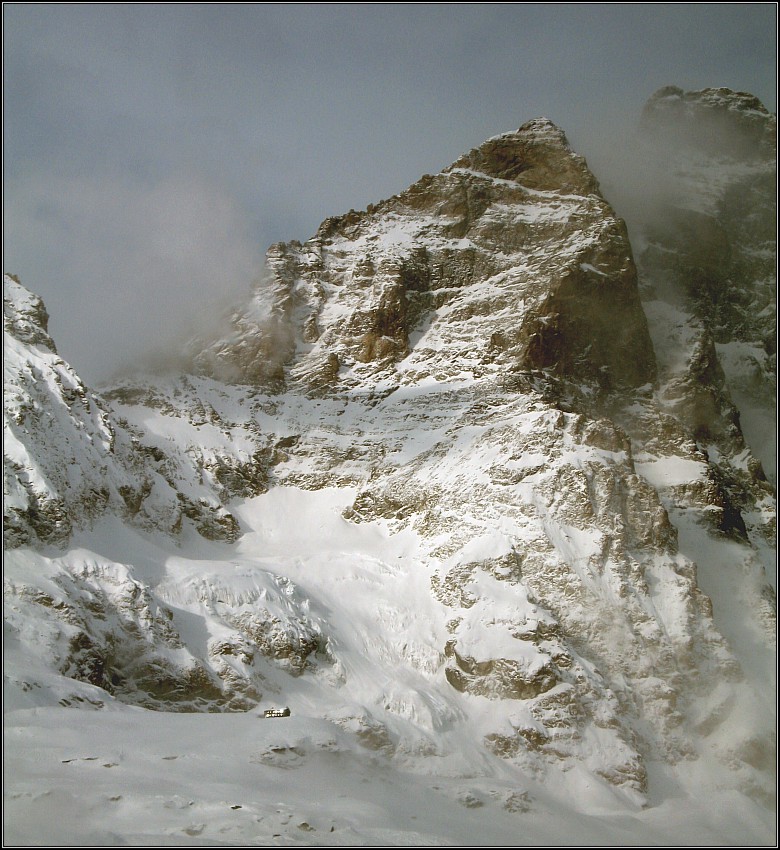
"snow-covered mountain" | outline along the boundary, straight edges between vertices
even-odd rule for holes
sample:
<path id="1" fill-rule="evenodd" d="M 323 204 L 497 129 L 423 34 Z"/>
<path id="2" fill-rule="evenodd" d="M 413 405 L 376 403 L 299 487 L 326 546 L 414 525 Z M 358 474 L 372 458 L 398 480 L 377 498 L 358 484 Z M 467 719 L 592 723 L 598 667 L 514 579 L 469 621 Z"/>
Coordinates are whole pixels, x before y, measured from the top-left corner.
<path id="1" fill-rule="evenodd" d="M 221 336 L 192 341 L 188 374 L 138 377 L 93 393 L 55 352 L 42 302 L 12 277 L 5 277 L 5 688 L 9 793 L 6 828 L 18 839 L 53 840 L 45 817 L 70 811 L 70 838 L 106 843 L 170 840 L 183 843 L 494 843 L 623 843 L 625 832 L 652 843 L 767 843 L 774 827 L 774 487 L 774 120 L 753 97 L 723 89 L 686 93 L 671 87 L 654 94 L 642 115 L 642 155 L 654 189 L 628 231 L 561 130 L 542 118 L 493 139 L 393 198 L 324 222 L 311 240 L 275 245 L 268 252 L 268 275 L 231 315 Z M 96 747 L 105 749 L 111 788 L 84 773 Z M 178 759 L 193 763 L 156 780 L 159 758 Z M 264 708 L 289 704 L 290 718 L 257 721 Z M 221 785 L 211 777 L 225 759 L 232 765 Z M 154 813 L 140 826 L 131 815 L 150 805 Z"/>

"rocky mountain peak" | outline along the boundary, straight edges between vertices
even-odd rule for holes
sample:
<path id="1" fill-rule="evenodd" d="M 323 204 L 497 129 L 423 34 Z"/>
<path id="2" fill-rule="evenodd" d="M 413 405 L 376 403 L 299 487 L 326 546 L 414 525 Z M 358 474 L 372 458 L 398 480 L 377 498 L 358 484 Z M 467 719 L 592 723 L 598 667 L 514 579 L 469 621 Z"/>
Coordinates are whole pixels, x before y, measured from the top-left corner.
<path id="1" fill-rule="evenodd" d="M 41 298 L 26 289 L 14 274 L 5 274 L 3 291 L 4 309 L 4 330 L 18 341 L 33 345 L 40 345 L 52 352 L 56 353 L 55 345 L 48 332 L 48 314 Z"/>
<path id="2" fill-rule="evenodd" d="M 325 220 L 311 240 L 276 245 L 268 253 L 270 276 L 257 287 L 250 303 L 233 315 L 231 331 L 218 341 L 197 341 L 196 370 L 246 382 L 299 388 L 319 394 L 375 384 L 379 375 L 388 388 L 428 380 L 499 378 L 544 372 L 566 380 L 588 383 L 600 391 L 645 384 L 655 376 L 654 357 L 637 292 L 635 268 L 625 226 L 599 192 L 597 182 L 583 158 L 571 150 L 562 131 L 547 119 L 534 119 L 513 132 L 491 138 L 436 175 L 425 175 L 407 190 L 364 211 Z"/>
<path id="3" fill-rule="evenodd" d="M 564 132 L 549 119 L 541 117 L 525 123 L 517 131 L 496 135 L 458 159 L 445 173 L 458 169 L 468 169 L 482 173 L 492 178 L 514 181 L 527 188 L 542 191 L 569 192 L 584 195 L 599 192 L 598 182 L 588 168 L 584 158 L 576 154 L 571 148 Z"/>
<path id="4" fill-rule="evenodd" d="M 644 134 L 650 135 L 672 147 L 681 145 L 702 151 L 707 154 L 745 158 L 773 155 L 776 142 L 776 117 L 770 114 L 758 98 L 751 94 L 720 87 L 687 92 L 675 86 L 667 86 L 658 90 L 647 102 L 642 113 L 640 128 Z"/>
<path id="5" fill-rule="evenodd" d="M 640 227 L 636 267 L 626 226 L 600 193 L 595 178 L 552 121 L 537 119 L 487 142 L 388 200 L 325 220 L 311 239 L 272 245 L 266 276 L 232 314 L 222 335 L 193 342 L 194 374 L 141 376 L 94 394 L 53 350 L 41 301 L 7 277 L 4 402 L 7 690 L 18 707 L 107 707 L 121 720 L 122 703 L 165 711 L 249 712 L 289 704 L 305 744 L 281 735 L 266 752 L 240 750 L 257 768 L 305 766 L 312 753 L 311 729 L 323 730 L 322 755 L 332 760 L 337 738 L 354 752 L 368 748 L 386 784 L 414 777 L 437 790 L 442 778 L 463 806 L 560 813 L 590 787 L 600 810 L 625 816 L 647 806 L 666 819 L 666 802 L 722 794 L 728 811 L 753 812 L 774 802 L 773 722 L 774 614 L 775 499 L 754 447 L 775 438 L 770 337 L 775 327 L 773 160 L 658 146 L 645 147 L 676 191 L 660 195 L 658 219 Z M 675 88 L 656 95 L 647 113 L 716 114 L 771 117 L 741 96 L 708 89 L 692 98 Z"/>

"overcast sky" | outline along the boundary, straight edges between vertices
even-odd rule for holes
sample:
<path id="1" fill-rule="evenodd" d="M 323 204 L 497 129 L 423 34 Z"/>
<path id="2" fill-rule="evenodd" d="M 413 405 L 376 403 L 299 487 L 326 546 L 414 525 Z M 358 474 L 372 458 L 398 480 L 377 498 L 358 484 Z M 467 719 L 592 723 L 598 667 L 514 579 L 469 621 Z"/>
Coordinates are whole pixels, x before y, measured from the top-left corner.
<path id="1" fill-rule="evenodd" d="M 59 351 L 88 382 L 98 382 L 148 348 L 163 343 L 187 319 L 215 309 L 215 301 L 238 298 L 261 272 L 265 250 L 273 241 L 310 238 L 323 218 L 366 206 L 401 190 L 427 172 L 436 172 L 487 138 L 543 114 L 558 123 L 604 181 L 599 169 L 638 119 L 644 101 L 663 84 L 690 89 L 722 85 L 756 94 L 770 111 L 776 111 L 776 4 L 303 4 L 59 5 L 8 3 L 4 7 L 4 266 L 45 299 Z"/>

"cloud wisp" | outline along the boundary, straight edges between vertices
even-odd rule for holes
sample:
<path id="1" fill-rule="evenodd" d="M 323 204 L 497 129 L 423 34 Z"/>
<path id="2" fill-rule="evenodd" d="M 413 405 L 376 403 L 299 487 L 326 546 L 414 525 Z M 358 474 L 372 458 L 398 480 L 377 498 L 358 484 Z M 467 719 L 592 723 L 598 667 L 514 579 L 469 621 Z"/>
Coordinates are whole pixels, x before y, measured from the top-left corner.
<path id="1" fill-rule="evenodd" d="M 24 234 L 32 230 L 39 234 L 38 268 L 33 268 L 31 287 L 37 272 L 45 277 L 48 269 L 58 269 L 66 285 L 46 293 L 46 304 L 51 317 L 51 330 L 62 356 L 77 365 L 89 382 L 100 382 L 150 353 L 170 349 L 170 343 L 247 293 L 249 285 L 263 272 L 263 253 L 248 230 L 248 215 L 221 187 L 195 177 L 180 175 L 146 185 L 130 182 L 119 176 L 43 178 L 34 175 L 12 180 L 6 187 L 9 209 L 6 218 L 6 239 L 23 243 Z"/>

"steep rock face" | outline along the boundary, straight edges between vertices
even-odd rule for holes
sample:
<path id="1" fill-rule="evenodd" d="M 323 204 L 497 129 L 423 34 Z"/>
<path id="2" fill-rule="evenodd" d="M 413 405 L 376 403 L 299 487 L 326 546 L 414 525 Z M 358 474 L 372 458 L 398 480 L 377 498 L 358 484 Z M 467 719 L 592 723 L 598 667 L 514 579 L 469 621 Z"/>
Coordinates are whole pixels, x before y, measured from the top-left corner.
<path id="1" fill-rule="evenodd" d="M 712 528 L 736 540 L 743 595 L 749 606 L 764 611 L 766 588 L 759 553 L 747 538 L 746 516 L 770 528 L 774 494 L 761 486 L 758 466 L 746 448 L 715 349 L 725 313 L 717 296 L 709 298 L 708 321 L 692 316 L 684 339 L 657 340 L 664 371 L 655 389 L 656 363 L 636 290 L 634 266 L 624 227 L 598 193 L 598 184 L 557 128 L 542 119 L 485 143 L 446 169 L 366 211 L 327 220 L 310 242 L 275 246 L 268 254 L 272 276 L 239 318 L 235 335 L 206 348 L 201 366 L 217 352 L 247 380 L 263 383 L 268 365 L 252 361 L 252 348 L 237 331 L 261 313 L 280 345 L 273 380 L 312 395 L 346 399 L 345 422 L 325 416 L 316 435 L 295 425 L 293 409 L 283 405 L 296 437 L 268 480 L 313 488 L 354 481 L 360 488 L 345 516 L 354 523 L 388 522 L 394 530 L 415 529 L 434 598 L 445 608 L 445 633 L 439 645 L 446 680 L 455 690 L 504 705 L 482 732 L 487 748 L 526 765 L 537 759 L 582 758 L 581 740 L 608 734 L 611 756 L 594 770 L 623 788 L 644 788 L 644 755 L 689 759 L 701 746 L 696 717 L 709 713 L 711 728 L 732 739 L 723 756 L 760 798 L 768 784 L 741 755 L 751 744 L 726 731 L 738 713 L 710 691 L 711 676 L 735 683 L 742 674 L 713 624 L 711 603 L 699 588 L 688 516 L 701 525 L 704 541 Z M 679 279 L 663 276 L 664 291 L 685 292 L 691 265 L 719 250 L 717 238 L 683 209 L 670 230 L 685 253 L 675 266 Z M 661 305 L 648 304 L 656 332 L 676 327 Z M 374 412 L 355 415 L 351 402 L 364 393 Z M 768 137 L 748 115 L 749 134 L 763 147 Z M 729 98 L 722 92 L 703 97 L 716 113 Z M 423 445 L 404 443 L 420 430 L 431 436 Z M 736 112 L 762 111 L 739 97 Z M 682 552 L 673 513 L 683 524 Z M 644 286 L 657 279 L 644 264 Z M 746 168 L 765 169 L 759 155 Z M 675 248 L 659 241 L 664 258 Z M 687 98 L 686 122 L 696 98 Z M 417 397 L 403 388 L 428 390 Z"/>
<path id="2" fill-rule="evenodd" d="M 642 219 L 636 222 L 639 240 L 645 245 L 638 255 L 647 313 L 653 327 L 669 324 L 670 311 L 675 308 L 686 329 L 678 344 L 688 355 L 687 374 L 683 374 L 678 360 L 663 364 L 662 375 L 670 397 L 688 409 L 684 415 L 703 445 L 717 443 L 722 454 L 739 454 L 741 448 L 733 402 L 738 406 L 741 427 L 754 454 L 763 461 L 766 473 L 774 478 L 773 429 L 776 383 L 776 120 L 753 96 L 723 88 L 689 92 L 668 86 L 650 98 L 642 116 L 643 152 L 649 170 L 659 178 Z M 657 340 L 656 349 L 669 351 L 668 341 Z"/>
<path id="3" fill-rule="evenodd" d="M 106 409 L 89 392 L 67 363 L 57 356 L 56 349 L 47 331 L 47 314 L 41 300 L 24 289 L 14 277 L 5 275 L 4 285 L 4 539 L 13 545 L 32 540 L 63 543 L 69 538 L 75 516 L 99 513 L 113 499 L 115 507 L 122 502 L 118 487 L 130 486 L 129 477 L 114 460 L 116 435 Z M 110 487 L 112 478 L 119 486 Z"/>
<path id="4" fill-rule="evenodd" d="M 722 88 L 688 92 L 670 86 L 653 95 L 644 109 L 639 157 L 649 179 L 630 225 L 637 258 L 640 291 L 657 357 L 659 383 L 652 397 L 614 414 L 631 438 L 637 471 L 654 488 L 677 530 L 680 553 L 697 558 L 699 586 L 710 593 L 728 588 L 728 598 L 714 607 L 715 622 L 738 653 L 744 669 L 749 669 L 755 647 L 774 647 L 776 598 L 770 579 L 775 574 L 776 320 L 776 119 L 752 96 Z M 727 742 L 713 734 L 711 747 L 723 764 L 729 762 L 760 798 L 766 794 L 749 765 L 754 744 L 772 752 L 772 733 L 765 727 L 760 731 L 735 729 Z M 732 619 L 732 604 L 750 612 L 746 621 Z"/>
<path id="5" fill-rule="evenodd" d="M 710 604 L 696 585 L 695 566 L 677 551 L 677 534 L 656 493 L 637 472 L 627 436 L 609 422 L 561 412 L 531 396 L 477 395 L 436 444 L 396 470 L 377 470 L 361 490 L 347 517 L 364 522 L 381 516 L 399 529 L 411 524 L 420 534 L 432 569 L 431 590 L 447 608 L 446 677 L 455 688 L 494 699 L 521 699 L 540 714 L 551 741 L 539 751 L 573 752 L 560 741 L 595 722 L 619 731 L 625 740 L 633 739 L 626 718 L 636 711 L 655 727 L 654 742 L 641 745 L 659 749 L 670 759 L 692 752 L 690 734 L 673 705 L 682 705 L 707 684 L 700 663 L 727 679 L 736 673 L 735 664 L 712 626 Z M 571 715 L 566 722 L 547 714 L 561 697 Z M 659 681 L 669 694 L 666 700 L 657 699 Z"/>
<path id="6" fill-rule="evenodd" d="M 689 93 L 670 86 L 651 97 L 643 113 L 643 162 L 657 178 L 642 215 L 632 222 L 637 244 L 640 288 L 658 356 L 659 386 L 653 409 L 644 408 L 640 427 L 624 422 L 633 435 L 637 451 L 668 508 L 683 511 L 731 539 L 748 541 L 754 556 L 771 562 L 776 530 L 774 494 L 775 456 L 776 339 L 775 120 L 754 97 L 722 88 Z M 676 473 L 668 486 L 652 476 L 662 463 L 692 470 L 694 477 Z M 668 438 L 677 432 L 676 446 Z"/>
<path id="7" fill-rule="evenodd" d="M 636 289 L 635 269 L 624 226 L 598 192 L 598 184 L 581 157 L 571 151 L 563 133 L 548 120 L 539 119 L 485 143 L 436 176 L 426 175 L 406 191 L 369 209 L 326 220 L 311 241 L 273 246 L 267 257 L 272 279 L 261 284 L 248 308 L 233 315 L 233 333 L 195 355 L 196 364 L 203 370 L 261 384 L 280 380 L 283 366 L 291 383 L 315 392 L 385 383 L 392 385 L 468 375 L 506 375 L 544 371 L 606 389 L 642 385 L 655 377 L 653 354 Z"/>

